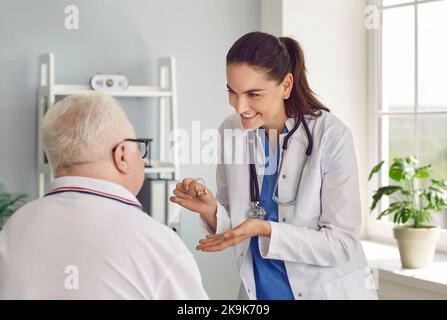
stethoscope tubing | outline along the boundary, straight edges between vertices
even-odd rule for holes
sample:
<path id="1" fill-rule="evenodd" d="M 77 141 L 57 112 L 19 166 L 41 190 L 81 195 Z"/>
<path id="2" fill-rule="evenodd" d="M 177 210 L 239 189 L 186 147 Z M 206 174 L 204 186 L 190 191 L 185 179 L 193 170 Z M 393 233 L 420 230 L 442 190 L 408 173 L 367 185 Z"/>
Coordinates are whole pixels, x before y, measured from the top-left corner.
<path id="1" fill-rule="evenodd" d="M 281 205 L 289 206 L 295 204 L 296 198 L 304 169 L 310 156 L 312 152 L 313 146 L 313 139 L 311 133 L 307 124 L 303 116 L 299 118 L 301 118 L 294 127 L 287 135 L 284 140 L 282 148 L 280 164 L 279 165 L 277 179 L 276 177 L 275 189 L 273 193 L 272 199 L 276 202 Z M 291 137 L 299 127 L 302 122 L 308 139 L 308 145 L 306 150 L 305 159 L 301 169 L 296 190 L 295 198 L 290 201 L 285 202 L 281 202 L 276 196 L 276 190 L 278 186 L 279 178 L 282 169 L 285 150 L 287 150 L 289 140 Z M 250 198 L 252 206 L 253 207 L 259 206 L 259 196 L 260 198 L 258 178 L 256 171 L 256 167 L 254 163 L 250 163 Z"/>

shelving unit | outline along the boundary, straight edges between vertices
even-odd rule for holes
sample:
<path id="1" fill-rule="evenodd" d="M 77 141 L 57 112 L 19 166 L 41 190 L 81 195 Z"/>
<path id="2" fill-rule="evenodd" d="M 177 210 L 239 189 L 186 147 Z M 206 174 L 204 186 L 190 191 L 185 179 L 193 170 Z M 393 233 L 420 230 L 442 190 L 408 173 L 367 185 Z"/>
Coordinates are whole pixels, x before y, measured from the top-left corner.
<path id="1" fill-rule="evenodd" d="M 158 58 L 158 64 L 159 84 L 155 86 L 139 85 L 132 85 L 128 87 L 126 91 L 106 92 L 109 95 L 122 98 L 130 97 L 151 98 L 156 98 L 159 102 L 159 127 L 158 154 L 160 159 L 151 159 L 151 163 L 152 167 L 144 169 L 146 174 L 171 174 L 173 180 L 179 180 L 179 167 L 176 153 L 171 154 L 173 162 L 168 162 L 165 160 L 166 156 L 165 136 L 169 133 L 166 123 L 168 110 L 170 115 L 169 126 L 171 130 L 178 127 L 177 116 L 177 105 L 176 72 L 175 59 L 171 57 Z M 55 59 L 53 53 L 47 53 L 40 56 L 39 60 L 40 70 L 40 80 L 38 92 L 38 103 L 37 146 L 38 196 L 42 197 L 46 191 L 45 182 L 47 177 L 50 177 L 51 173 L 42 145 L 42 126 L 43 118 L 46 112 L 55 102 L 58 96 L 78 95 L 93 92 L 89 85 L 69 84 L 57 84 L 55 81 Z M 168 213 L 166 213 L 166 220 L 169 221 Z M 166 209 L 170 206 L 166 204 Z"/>

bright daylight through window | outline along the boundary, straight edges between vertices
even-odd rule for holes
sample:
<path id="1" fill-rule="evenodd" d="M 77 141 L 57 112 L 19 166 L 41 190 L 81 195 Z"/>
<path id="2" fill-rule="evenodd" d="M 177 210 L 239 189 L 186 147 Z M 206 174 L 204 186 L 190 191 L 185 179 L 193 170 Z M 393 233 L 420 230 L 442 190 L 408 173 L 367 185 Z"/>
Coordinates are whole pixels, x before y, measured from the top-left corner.
<path id="1" fill-rule="evenodd" d="M 421 164 L 432 164 L 432 177 L 447 180 L 447 18 L 447 0 L 383 0 L 381 7 L 382 26 L 378 32 L 377 50 L 379 65 L 378 97 L 376 107 L 375 118 L 377 129 L 378 159 L 389 160 L 388 165 L 397 157 L 415 155 Z M 447 229 L 447 214 L 435 214 L 433 222 Z M 380 184 L 384 185 L 388 183 L 388 176 L 382 175 Z"/>

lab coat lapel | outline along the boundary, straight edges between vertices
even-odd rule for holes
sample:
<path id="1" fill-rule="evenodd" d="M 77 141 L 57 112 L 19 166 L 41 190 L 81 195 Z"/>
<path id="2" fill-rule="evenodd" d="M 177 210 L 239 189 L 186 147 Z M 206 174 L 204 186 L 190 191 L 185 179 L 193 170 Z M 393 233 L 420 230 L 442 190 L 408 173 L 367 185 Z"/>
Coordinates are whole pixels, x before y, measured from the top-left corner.
<path id="1" fill-rule="evenodd" d="M 261 193 L 263 181 L 263 177 L 266 172 L 265 168 L 267 163 L 270 160 L 265 157 L 265 153 L 264 142 L 261 138 L 261 134 L 265 134 L 258 129 L 256 132 L 256 139 L 255 137 L 256 144 L 254 147 L 255 153 L 256 167 L 257 176 L 258 178 L 259 190 Z M 287 134 L 280 134 L 279 139 L 279 146 L 276 147 L 279 148 L 279 157 L 283 156 L 282 155 L 282 146 L 285 138 Z M 295 124 L 295 118 L 288 118 L 285 124 L 288 131 L 292 130 Z M 268 164 L 275 166 L 275 170 L 278 172 L 279 168 L 276 168 L 276 164 L 270 163 Z M 291 139 L 297 135 L 297 131 L 291 138 Z M 275 148 L 274 152 L 276 153 L 277 151 Z M 282 159 L 280 157 L 279 161 Z"/>
<path id="2" fill-rule="evenodd" d="M 300 177 L 301 170 L 305 164 L 306 156 L 307 142 L 306 133 L 304 127 L 301 125 L 290 138 L 288 144 L 288 148 L 284 152 L 282 161 L 283 163 L 281 170 L 279 173 L 278 192 L 279 198 L 283 201 L 298 200 L 299 196 L 295 199 L 295 195 Z M 279 208 L 282 213 L 290 218 L 290 214 L 293 214 L 295 206 L 282 206 L 281 204 Z M 295 122 L 294 118 L 290 118 L 286 121 L 286 125 L 289 131 L 293 129 Z M 303 173 L 302 181 L 306 171 L 306 168 L 303 168 Z M 281 146 L 282 146 L 285 136 L 281 140 Z"/>
<path id="3" fill-rule="evenodd" d="M 256 150 L 255 154 L 257 178 L 258 178 L 259 191 L 261 194 L 263 180 L 263 176 L 265 171 L 265 161 L 266 163 L 264 145 L 259 133 L 259 129 L 257 130 L 256 131 L 256 141 L 255 150 Z"/>

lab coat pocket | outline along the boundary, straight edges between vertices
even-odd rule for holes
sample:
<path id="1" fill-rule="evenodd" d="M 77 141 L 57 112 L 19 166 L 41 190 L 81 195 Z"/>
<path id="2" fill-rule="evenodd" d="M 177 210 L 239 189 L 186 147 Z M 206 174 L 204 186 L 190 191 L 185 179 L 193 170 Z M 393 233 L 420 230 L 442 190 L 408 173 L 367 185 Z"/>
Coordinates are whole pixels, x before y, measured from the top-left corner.
<path id="1" fill-rule="evenodd" d="M 336 279 L 323 284 L 323 290 L 328 300 L 377 300 L 377 294 L 370 268 L 365 267 Z"/>
<path id="2" fill-rule="evenodd" d="M 297 212 L 296 216 L 303 219 L 316 226 L 321 214 L 321 199 L 320 195 L 321 185 L 321 179 L 319 175 L 319 171 L 311 169 L 308 165 L 304 171 L 303 170 L 303 175 L 299 189 L 296 202 L 297 200 L 296 208 Z"/>

